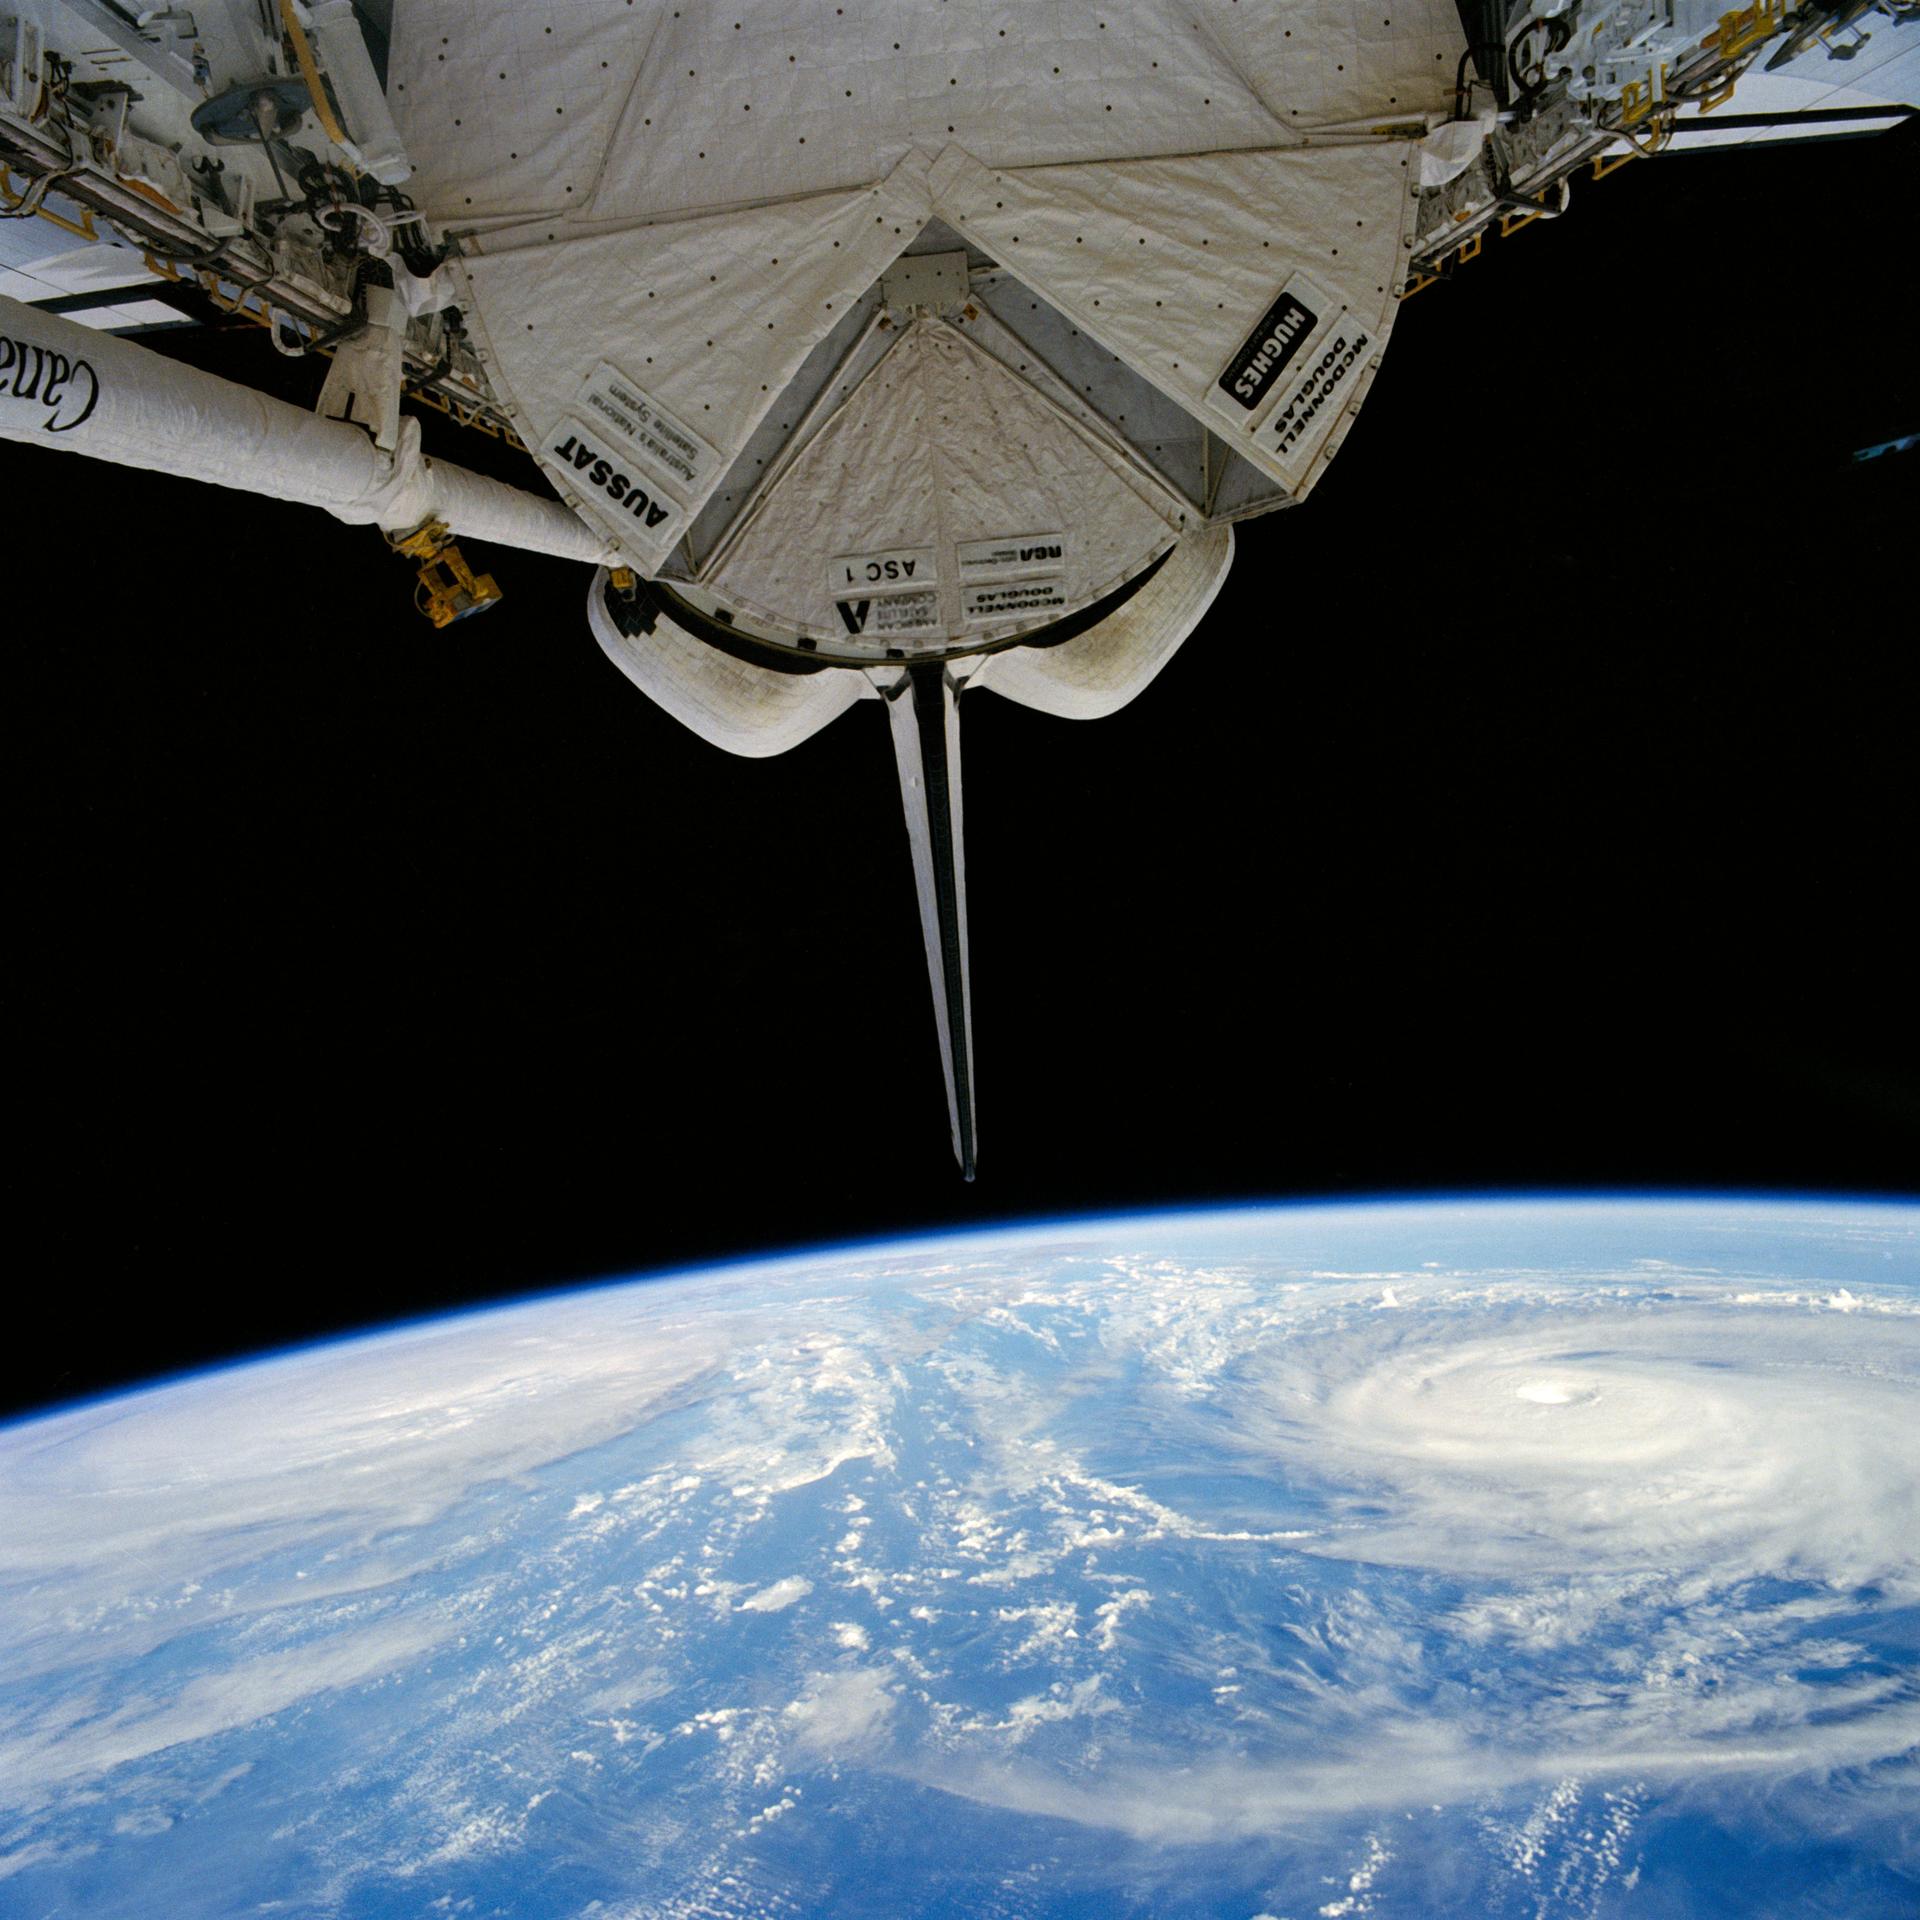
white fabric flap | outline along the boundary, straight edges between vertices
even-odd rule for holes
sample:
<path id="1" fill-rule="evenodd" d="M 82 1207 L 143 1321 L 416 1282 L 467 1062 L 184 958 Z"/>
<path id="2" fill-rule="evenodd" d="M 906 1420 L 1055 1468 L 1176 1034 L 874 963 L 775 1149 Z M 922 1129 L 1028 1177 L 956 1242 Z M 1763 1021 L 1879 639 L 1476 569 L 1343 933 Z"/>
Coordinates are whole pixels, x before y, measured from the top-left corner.
<path id="1" fill-rule="evenodd" d="M 929 216 L 924 159 L 915 154 L 878 186 L 727 214 L 531 244 L 467 259 L 475 325 L 493 382 L 521 435 L 568 502 L 616 541 L 637 567 L 652 575 L 815 345 L 865 292 Z"/>
<path id="2" fill-rule="evenodd" d="M 769 488 L 705 582 L 731 606 L 855 651 L 939 649 L 963 631 L 990 640 L 1087 605 L 1139 571 L 1181 531 L 1186 513 L 1174 492 L 947 323 L 927 319 L 914 324 Z"/>
<path id="3" fill-rule="evenodd" d="M 945 151 L 929 176 L 938 214 L 1297 497 L 1308 491 L 1362 394 L 1390 330 L 1410 240 L 1412 145 L 1401 139 L 1252 152 L 1016 170 L 989 168 L 954 146 Z"/>
<path id="4" fill-rule="evenodd" d="M 884 177 L 916 145 L 933 152 L 950 140 L 1005 167 L 1273 147 L 1327 129 L 1447 110 L 1464 35 L 1454 0 L 889 0 L 730 0 L 726 7 L 675 0 L 402 0 L 395 10 L 388 102 L 417 167 L 409 189 L 434 218 L 461 225 L 543 215 L 616 224 L 856 187 Z"/>

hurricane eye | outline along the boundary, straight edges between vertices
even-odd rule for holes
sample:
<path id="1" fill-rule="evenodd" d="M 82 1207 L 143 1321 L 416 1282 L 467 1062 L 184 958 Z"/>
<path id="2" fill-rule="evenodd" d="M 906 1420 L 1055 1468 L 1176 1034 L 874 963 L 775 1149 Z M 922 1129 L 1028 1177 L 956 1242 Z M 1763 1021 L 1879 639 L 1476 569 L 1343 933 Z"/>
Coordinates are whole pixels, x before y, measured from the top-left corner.
<path id="1" fill-rule="evenodd" d="M 1521 1386 L 1516 1391 L 1516 1396 L 1523 1400 L 1542 1405 L 1563 1405 L 1575 1400 L 1575 1392 L 1562 1385 L 1551 1381 L 1534 1381 Z"/>

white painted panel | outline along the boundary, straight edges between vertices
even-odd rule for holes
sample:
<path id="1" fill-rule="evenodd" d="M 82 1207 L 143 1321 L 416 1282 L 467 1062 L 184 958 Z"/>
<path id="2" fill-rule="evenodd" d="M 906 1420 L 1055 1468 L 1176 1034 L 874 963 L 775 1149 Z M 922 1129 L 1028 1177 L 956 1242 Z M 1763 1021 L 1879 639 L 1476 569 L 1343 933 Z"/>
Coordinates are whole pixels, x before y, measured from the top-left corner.
<path id="1" fill-rule="evenodd" d="M 88 243 L 59 254 L 35 259 L 26 270 L 60 294 L 91 292 L 150 283 L 159 278 L 146 267 L 141 252 L 113 243 Z"/>
<path id="2" fill-rule="evenodd" d="M 189 317 L 173 306 L 158 300 L 138 300 L 127 304 L 123 309 L 131 318 L 133 323 L 146 325 L 190 323 Z"/>
<path id="3" fill-rule="evenodd" d="M 1765 71 L 1766 48 L 1739 81 L 1733 96 L 1717 112 L 1721 115 L 1775 115 L 1866 108 L 1882 104 L 1920 104 L 1920 23 L 1897 28 L 1883 16 L 1870 16 L 1861 23 L 1871 36 L 1851 60 L 1833 60 L 1824 46 L 1816 46 L 1776 72 Z M 1714 131 L 1688 132 L 1673 140 L 1671 151 L 1684 153 L 1714 146 L 1770 141 L 1784 137 L 1827 137 L 1870 128 L 1871 122 L 1853 124 L 1817 123 L 1803 129 L 1777 131 L 1765 128 L 1714 128 L 1716 114 L 1684 110 L 1686 124 Z"/>

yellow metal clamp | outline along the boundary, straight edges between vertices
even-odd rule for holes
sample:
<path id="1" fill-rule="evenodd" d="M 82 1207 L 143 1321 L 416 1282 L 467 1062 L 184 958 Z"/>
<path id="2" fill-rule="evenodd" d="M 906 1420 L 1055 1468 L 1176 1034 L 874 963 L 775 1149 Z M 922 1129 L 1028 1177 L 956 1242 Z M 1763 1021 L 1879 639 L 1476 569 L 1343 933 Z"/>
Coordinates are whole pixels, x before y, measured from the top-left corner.
<path id="1" fill-rule="evenodd" d="M 94 226 L 92 209 L 81 208 L 82 219 L 77 223 L 53 211 L 41 203 L 31 209 L 41 218 L 61 229 L 91 241 L 101 238 Z M 13 191 L 11 170 L 0 165 L 0 200 L 11 213 L 25 209 L 35 186 L 32 176 L 23 175 L 23 190 L 17 194 Z"/>
<path id="2" fill-rule="evenodd" d="M 416 401 L 431 406 L 452 418 L 460 426 L 475 429 L 504 442 L 517 451 L 526 452 L 525 444 L 512 429 L 489 418 L 477 403 L 470 406 L 450 399 L 436 390 L 410 381 L 408 391 Z"/>
<path id="3" fill-rule="evenodd" d="M 222 277 L 211 269 L 201 269 L 199 279 L 202 289 L 213 304 L 227 313 L 270 329 L 273 323 L 269 306 L 263 301 L 258 305 L 250 304 L 248 291 L 236 285 L 235 295 L 230 299 L 222 291 Z"/>
<path id="4" fill-rule="evenodd" d="M 1628 81 L 1622 87 L 1620 99 L 1620 124 L 1624 127 L 1633 126 L 1650 115 L 1664 100 L 1668 67 L 1663 61 L 1656 73 L 1650 70 L 1645 80 Z"/>
<path id="5" fill-rule="evenodd" d="M 408 557 L 424 560 L 434 559 L 451 541 L 450 530 L 446 523 L 430 517 L 409 533 L 399 534 L 389 532 L 386 536 L 391 547 L 397 552 Z"/>
<path id="6" fill-rule="evenodd" d="M 178 214 L 184 211 L 179 204 L 153 186 L 116 170 L 117 184 L 126 191 L 132 193 L 167 212 Z"/>
<path id="7" fill-rule="evenodd" d="M 1718 52 L 1721 58 L 1729 60 L 1774 36 L 1784 23 L 1788 0 L 1753 0 L 1753 5 L 1723 14 L 1718 28 L 1702 42 L 1703 47 Z"/>
<path id="8" fill-rule="evenodd" d="M 490 608 L 504 597 L 491 575 L 476 574 L 452 540 L 446 523 L 430 518 L 408 534 L 388 533 L 387 539 L 395 551 L 419 562 L 414 600 L 417 609 L 438 629 Z"/>
<path id="9" fill-rule="evenodd" d="M 455 546 L 448 546 L 437 559 L 421 564 L 415 596 L 415 606 L 438 629 L 494 606 L 504 597 L 491 575 L 476 575 Z"/>
<path id="10" fill-rule="evenodd" d="M 1403 301 L 1445 277 L 1441 269 L 1448 255 L 1443 253 L 1435 261 L 1434 270 L 1419 274 L 1400 289 L 1397 298 Z M 1457 247 L 1446 250 L 1453 256 L 1456 265 L 1464 264 L 1478 257 L 1484 246 L 1487 230 L 1483 227 L 1475 232 Z"/>

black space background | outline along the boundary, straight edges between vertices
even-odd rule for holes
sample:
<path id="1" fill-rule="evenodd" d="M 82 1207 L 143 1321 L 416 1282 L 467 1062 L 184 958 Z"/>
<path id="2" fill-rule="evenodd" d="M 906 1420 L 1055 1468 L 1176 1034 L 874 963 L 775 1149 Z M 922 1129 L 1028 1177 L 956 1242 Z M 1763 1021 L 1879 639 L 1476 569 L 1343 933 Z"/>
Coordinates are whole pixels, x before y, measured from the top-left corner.
<path id="1" fill-rule="evenodd" d="M 371 531 L 229 493 L 0 446 L 18 860 L 12 870 L 9 1408 L 45 1403 L 247 1349 L 589 1277 L 952 1222 L 1262 1195 L 1538 1187 L 1920 1189 L 1920 1060 L 1913 1009 L 1918 453 L 1852 466 L 1851 449 L 1920 427 L 1913 270 L 1920 125 L 1878 140 L 1633 165 L 1407 304 L 1368 407 L 1309 505 L 1247 526 L 1227 593 L 1156 685 L 1117 718 L 1076 727 L 980 695 L 963 708 L 982 1172 L 970 1190 L 952 1166 L 903 828 L 880 709 L 864 705 L 786 759 L 736 762 L 687 735 L 616 676 L 584 627 L 585 569 L 475 548 L 509 596 L 489 617 L 437 635 L 409 610 L 410 572 Z M 310 401 L 319 379 L 247 331 L 162 337 L 164 349 Z M 429 450 L 538 485 L 519 457 L 426 415 Z"/>

